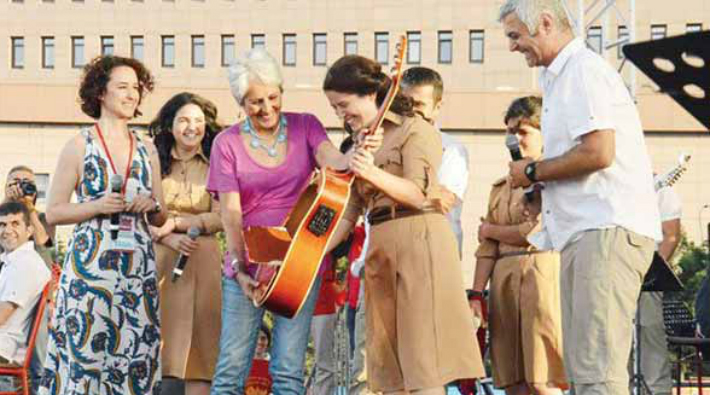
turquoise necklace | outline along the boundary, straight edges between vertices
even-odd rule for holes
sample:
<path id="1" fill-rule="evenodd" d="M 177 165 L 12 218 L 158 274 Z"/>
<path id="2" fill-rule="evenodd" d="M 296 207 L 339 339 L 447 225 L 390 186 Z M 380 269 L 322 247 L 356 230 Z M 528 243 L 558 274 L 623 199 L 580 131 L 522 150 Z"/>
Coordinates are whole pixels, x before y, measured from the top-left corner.
<path id="1" fill-rule="evenodd" d="M 261 149 L 265 150 L 270 157 L 276 157 L 278 153 L 276 149 L 277 145 L 286 141 L 286 134 L 287 124 L 286 117 L 282 114 L 280 117 L 278 133 L 272 145 L 269 146 L 262 142 L 262 138 L 258 135 L 255 129 L 252 125 L 249 117 L 247 117 L 243 127 L 243 131 L 251 136 L 250 146 L 255 149 L 261 148 Z"/>

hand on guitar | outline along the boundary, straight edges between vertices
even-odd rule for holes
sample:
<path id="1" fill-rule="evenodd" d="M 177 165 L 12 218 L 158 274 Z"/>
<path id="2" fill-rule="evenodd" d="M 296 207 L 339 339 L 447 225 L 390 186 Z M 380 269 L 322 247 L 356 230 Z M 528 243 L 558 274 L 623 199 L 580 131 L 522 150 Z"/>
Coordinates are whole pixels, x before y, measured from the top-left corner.
<path id="1" fill-rule="evenodd" d="M 371 151 L 364 147 L 358 147 L 355 151 L 350 160 L 350 169 L 356 176 L 368 181 L 372 179 L 376 171 L 379 170 L 374 163 L 374 157 Z"/>
<path id="2" fill-rule="evenodd" d="M 249 299 L 253 301 L 259 296 L 260 296 L 259 292 L 260 286 L 259 282 L 253 279 L 248 273 L 241 271 L 236 273 L 235 279 L 241 288 L 245 296 Z"/>
<path id="3" fill-rule="evenodd" d="M 376 152 L 381 147 L 383 140 L 383 130 L 380 126 L 373 134 L 368 134 L 368 129 L 366 128 L 357 133 L 355 139 L 356 147 L 360 147 L 368 149 L 372 152 Z"/>

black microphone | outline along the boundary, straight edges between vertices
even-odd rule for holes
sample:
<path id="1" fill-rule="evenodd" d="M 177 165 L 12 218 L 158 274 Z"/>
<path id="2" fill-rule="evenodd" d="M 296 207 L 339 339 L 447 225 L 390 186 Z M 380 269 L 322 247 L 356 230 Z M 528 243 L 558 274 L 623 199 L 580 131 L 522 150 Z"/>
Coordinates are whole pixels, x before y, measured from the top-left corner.
<path id="1" fill-rule="evenodd" d="M 120 213 L 114 213 L 110 215 L 110 224 L 109 228 L 111 237 L 111 240 L 116 240 L 118 236 L 119 231 L 120 219 Z M 110 179 L 110 189 L 111 193 L 121 193 L 123 185 L 123 176 L 117 174 L 113 174 Z"/>
<path id="2" fill-rule="evenodd" d="M 182 276 L 185 267 L 188 260 L 189 256 L 182 253 L 180 253 L 173 270 L 172 282 L 174 282 Z M 187 235 L 190 239 L 194 241 L 200 236 L 201 232 L 199 228 L 195 226 L 193 226 L 188 229 Z"/>
<path id="3" fill-rule="evenodd" d="M 520 150 L 520 147 L 518 139 L 515 134 L 509 133 L 506 137 L 505 143 L 510 152 L 512 160 L 516 161 L 524 159 Z"/>
<path id="4" fill-rule="evenodd" d="M 505 143 L 510 152 L 511 157 L 513 161 L 517 161 L 523 159 L 522 153 L 520 149 L 519 141 L 516 135 L 511 133 L 507 133 Z M 525 197 L 528 202 L 532 202 L 534 199 L 534 189 L 531 185 L 531 187 L 525 191 Z"/>

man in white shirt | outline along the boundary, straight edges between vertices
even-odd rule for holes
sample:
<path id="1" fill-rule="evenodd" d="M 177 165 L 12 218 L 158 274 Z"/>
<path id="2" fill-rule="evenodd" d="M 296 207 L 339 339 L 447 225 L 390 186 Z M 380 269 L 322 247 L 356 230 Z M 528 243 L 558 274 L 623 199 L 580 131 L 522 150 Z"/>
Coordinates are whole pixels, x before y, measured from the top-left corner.
<path id="1" fill-rule="evenodd" d="M 466 148 L 451 135 L 441 132 L 443 155 L 437 179 L 442 187 L 442 199 L 434 202 L 439 208 L 446 213 L 458 242 L 460 256 L 462 251 L 462 228 L 461 221 L 462 207 L 468 185 L 469 176 L 468 163 L 468 154 Z M 413 67 L 403 72 L 401 89 L 403 94 L 413 99 L 414 103 L 414 108 L 422 117 L 433 125 L 436 124 L 443 102 L 443 81 L 440 75 L 434 70 L 423 67 Z"/>
<path id="2" fill-rule="evenodd" d="M 604 59 L 586 47 L 583 39 L 575 38 L 563 0 L 507 0 L 501 8 L 500 17 L 511 51 L 524 54 L 529 67 L 543 67 L 540 82 L 543 92 L 543 111 L 541 119 L 545 150 L 542 161 L 536 162 L 528 158 L 510 163 L 510 175 L 514 186 L 528 186 L 536 182 L 544 183 L 541 206 L 543 230 L 531 237 L 531 242 L 543 251 L 552 248 L 561 252 L 561 302 L 565 368 L 577 394 L 628 394 L 628 376 L 627 365 L 633 330 L 633 322 L 642 280 L 650 265 L 655 247 L 654 240 L 661 241 L 660 220 L 653 185 L 651 166 L 637 109 L 620 76 Z"/>
<path id="3" fill-rule="evenodd" d="M 640 320 L 641 360 L 641 371 L 646 382 L 654 395 L 670 395 L 672 391 L 672 382 L 670 356 L 667 345 L 663 315 L 662 292 L 642 292 L 639 299 Z M 675 191 L 670 187 L 664 187 L 656 192 L 660 216 L 663 239 L 657 246 L 658 253 L 669 264 L 681 238 L 681 221 L 682 211 L 681 200 Z"/>
<path id="4" fill-rule="evenodd" d="M 34 244 L 30 239 L 33 233 L 30 223 L 30 214 L 26 206 L 18 202 L 8 202 L 0 205 L 0 243 L 5 251 L 0 256 L 1 265 L 0 272 L 0 363 L 5 364 L 11 363 L 18 364 L 23 363 L 27 350 L 27 342 L 33 319 L 33 312 L 44 287 L 50 279 L 51 275 L 40 255 L 35 251 Z M 0 385 L 0 390 L 11 384 L 3 381 Z"/>

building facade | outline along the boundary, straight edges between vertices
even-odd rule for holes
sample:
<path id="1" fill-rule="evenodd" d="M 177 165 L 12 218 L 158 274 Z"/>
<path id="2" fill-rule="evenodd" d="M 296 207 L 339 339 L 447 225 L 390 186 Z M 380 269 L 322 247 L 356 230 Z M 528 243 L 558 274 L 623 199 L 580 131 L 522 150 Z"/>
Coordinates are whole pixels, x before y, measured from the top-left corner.
<path id="1" fill-rule="evenodd" d="M 464 267 L 471 270 L 478 220 L 484 212 L 491 183 L 506 171 L 508 154 L 503 145 L 502 116 L 507 106 L 515 97 L 538 93 L 537 71 L 527 68 L 521 55 L 510 53 L 497 15 L 501 0 L 361 0 L 0 0 L 0 178 L 15 164 L 27 164 L 40 172 L 41 189 L 50 183 L 60 149 L 79 127 L 93 121 L 81 113 L 77 99 L 77 87 L 83 65 L 99 54 L 109 53 L 140 58 L 156 76 L 156 91 L 145 99 L 137 126 L 145 125 L 169 97 L 184 90 L 199 93 L 215 102 L 225 123 L 238 121 L 242 113 L 229 92 L 225 67 L 239 54 L 255 46 L 263 46 L 281 62 L 285 81 L 284 110 L 313 112 L 326 124 L 336 142 L 342 138 L 341 126 L 320 89 L 327 67 L 344 54 L 357 53 L 391 64 L 398 36 L 407 35 L 410 45 L 405 64 L 431 67 L 440 72 L 446 84 L 441 126 L 466 144 L 470 157 L 470 186 L 464 209 Z M 702 210 L 710 200 L 710 183 L 698 171 L 710 162 L 710 134 L 640 73 L 636 74 L 636 95 L 654 165 L 660 173 L 673 166 L 681 151 L 693 155 L 691 168 L 676 187 L 684 202 L 684 230 L 696 241 L 703 239 L 701 229 L 710 216 Z M 640 41 L 710 28 L 710 2 L 699 0 L 642 0 L 636 6 L 636 39 Z M 627 75 L 632 67 L 615 48 L 601 50 L 629 33 L 621 13 L 608 12 L 586 31 L 587 42 Z M 626 1 L 616 1 L 616 7 L 622 11 L 630 6 Z M 579 1 L 569 1 L 570 11 L 575 16 Z M 592 0 L 580 2 L 591 7 Z"/>

